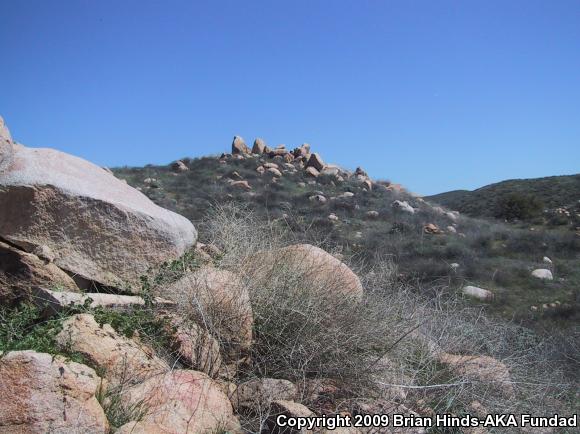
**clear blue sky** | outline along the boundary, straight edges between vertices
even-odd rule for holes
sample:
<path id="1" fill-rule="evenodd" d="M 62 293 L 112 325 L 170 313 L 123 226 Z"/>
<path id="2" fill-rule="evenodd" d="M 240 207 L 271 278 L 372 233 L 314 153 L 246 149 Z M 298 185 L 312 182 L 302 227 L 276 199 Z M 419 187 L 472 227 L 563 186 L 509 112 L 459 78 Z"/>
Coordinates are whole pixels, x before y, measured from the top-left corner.
<path id="1" fill-rule="evenodd" d="M 580 172 L 580 0 L 384 1 L 349 0 L 233 1 L 125 1 L 27 1 L 0 0 L 0 110 L 17 141 L 30 146 L 51 146 L 107 166 L 167 163 L 182 156 L 198 156 L 228 151 L 233 134 L 240 134 L 249 142 L 259 135 L 272 145 L 309 143 L 328 161 L 348 167 L 363 166 L 373 177 L 390 179 L 423 194 L 475 187 L 509 178 L 534 177 Z"/>

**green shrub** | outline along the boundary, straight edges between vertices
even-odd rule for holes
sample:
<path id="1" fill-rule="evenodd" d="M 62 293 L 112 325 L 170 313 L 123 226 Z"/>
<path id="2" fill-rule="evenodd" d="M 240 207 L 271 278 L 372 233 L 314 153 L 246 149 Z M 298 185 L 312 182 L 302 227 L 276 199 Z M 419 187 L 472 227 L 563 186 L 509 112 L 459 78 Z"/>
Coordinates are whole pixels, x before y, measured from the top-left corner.
<path id="1" fill-rule="evenodd" d="M 544 206 L 542 202 L 533 196 L 516 193 L 512 193 L 500 198 L 497 202 L 495 208 L 495 217 L 510 221 L 517 220 L 528 220 L 541 214 Z"/>
<path id="2" fill-rule="evenodd" d="M 53 354 L 58 354 L 59 352 L 55 344 L 55 338 L 62 328 L 62 317 L 47 320 L 43 318 L 41 310 L 35 306 L 30 304 L 22 304 L 12 309 L 0 306 L 0 351 L 35 350 L 35 351 Z"/>
<path id="3" fill-rule="evenodd" d="M 147 309 L 134 309 L 129 312 L 120 312 L 101 308 L 97 308 L 92 312 L 95 319 L 100 325 L 109 324 L 120 334 L 128 338 L 131 338 L 137 335 L 142 340 L 155 349 L 161 351 L 170 347 L 170 339 L 168 335 L 168 323 L 162 318 L 157 317 L 154 311 Z"/>

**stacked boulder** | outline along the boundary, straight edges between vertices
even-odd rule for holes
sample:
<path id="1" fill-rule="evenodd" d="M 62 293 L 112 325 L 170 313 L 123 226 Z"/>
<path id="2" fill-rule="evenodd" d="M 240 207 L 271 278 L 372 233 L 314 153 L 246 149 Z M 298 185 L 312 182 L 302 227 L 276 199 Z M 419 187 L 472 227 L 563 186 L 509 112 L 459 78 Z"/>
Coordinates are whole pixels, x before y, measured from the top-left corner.
<path id="1" fill-rule="evenodd" d="M 265 142 L 261 138 L 257 138 L 254 142 L 252 149 L 252 154 L 262 154 L 266 152 L 267 150 L 267 146 Z"/>
<path id="2" fill-rule="evenodd" d="M 243 138 L 239 136 L 235 136 L 232 143 L 232 151 L 231 149 L 232 154 L 249 154 L 251 153 L 250 149 L 246 144 Z"/>

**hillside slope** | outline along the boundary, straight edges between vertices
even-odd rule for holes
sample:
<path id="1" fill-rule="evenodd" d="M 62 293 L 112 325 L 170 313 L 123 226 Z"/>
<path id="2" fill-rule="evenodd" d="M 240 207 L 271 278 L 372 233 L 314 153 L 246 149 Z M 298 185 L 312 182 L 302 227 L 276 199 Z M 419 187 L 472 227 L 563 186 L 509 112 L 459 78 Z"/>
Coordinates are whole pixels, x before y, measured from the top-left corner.
<path id="1" fill-rule="evenodd" d="M 532 179 L 520 179 L 508 180 L 488 185 L 472 191 L 466 190 L 456 190 L 425 197 L 425 199 L 452 209 L 456 210 L 473 217 L 495 217 L 498 204 L 502 199 L 514 194 L 535 198 L 548 210 L 560 208 L 575 210 L 580 200 L 580 174 L 572 175 L 556 176 Z"/>
<path id="2" fill-rule="evenodd" d="M 115 174 L 143 192 L 159 205 L 174 210 L 192 220 L 196 226 L 208 218 L 208 209 L 226 204 L 242 205 L 252 212 L 256 227 L 273 220 L 291 231 L 294 241 L 304 241 L 319 245 L 366 266 L 370 266 L 388 257 L 396 268 L 401 282 L 418 282 L 433 294 L 460 291 L 466 285 L 480 286 L 493 292 L 494 300 L 486 304 L 492 310 L 505 317 L 528 323 L 542 322 L 573 324 L 578 316 L 578 298 L 580 238 L 573 231 L 549 230 L 535 231 L 459 216 L 410 194 L 401 186 L 372 181 L 360 168 L 355 172 L 349 172 L 332 165 L 324 165 L 324 170 L 312 172 L 305 158 L 281 157 L 289 153 L 232 154 L 183 160 L 171 166 L 154 166 L 114 169 Z M 551 281 L 540 280 L 531 275 L 532 270 L 549 268 L 556 277 Z M 544 256 L 551 258 L 552 264 L 545 264 Z"/>

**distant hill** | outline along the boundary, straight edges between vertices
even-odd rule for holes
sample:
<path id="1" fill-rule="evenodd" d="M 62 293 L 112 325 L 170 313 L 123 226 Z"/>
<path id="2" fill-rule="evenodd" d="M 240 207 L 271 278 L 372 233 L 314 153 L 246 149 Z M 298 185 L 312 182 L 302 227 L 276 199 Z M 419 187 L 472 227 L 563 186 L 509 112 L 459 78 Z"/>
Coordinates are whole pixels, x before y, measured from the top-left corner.
<path id="1" fill-rule="evenodd" d="M 511 195 L 516 194 L 534 198 L 542 203 L 545 209 L 568 208 L 574 209 L 580 200 L 580 174 L 557 176 L 531 179 L 520 179 L 508 180 L 488 185 L 472 191 L 466 190 L 456 190 L 426 197 L 424 198 L 431 202 L 437 203 L 451 209 L 456 210 L 473 217 L 494 217 L 499 201 Z"/>

